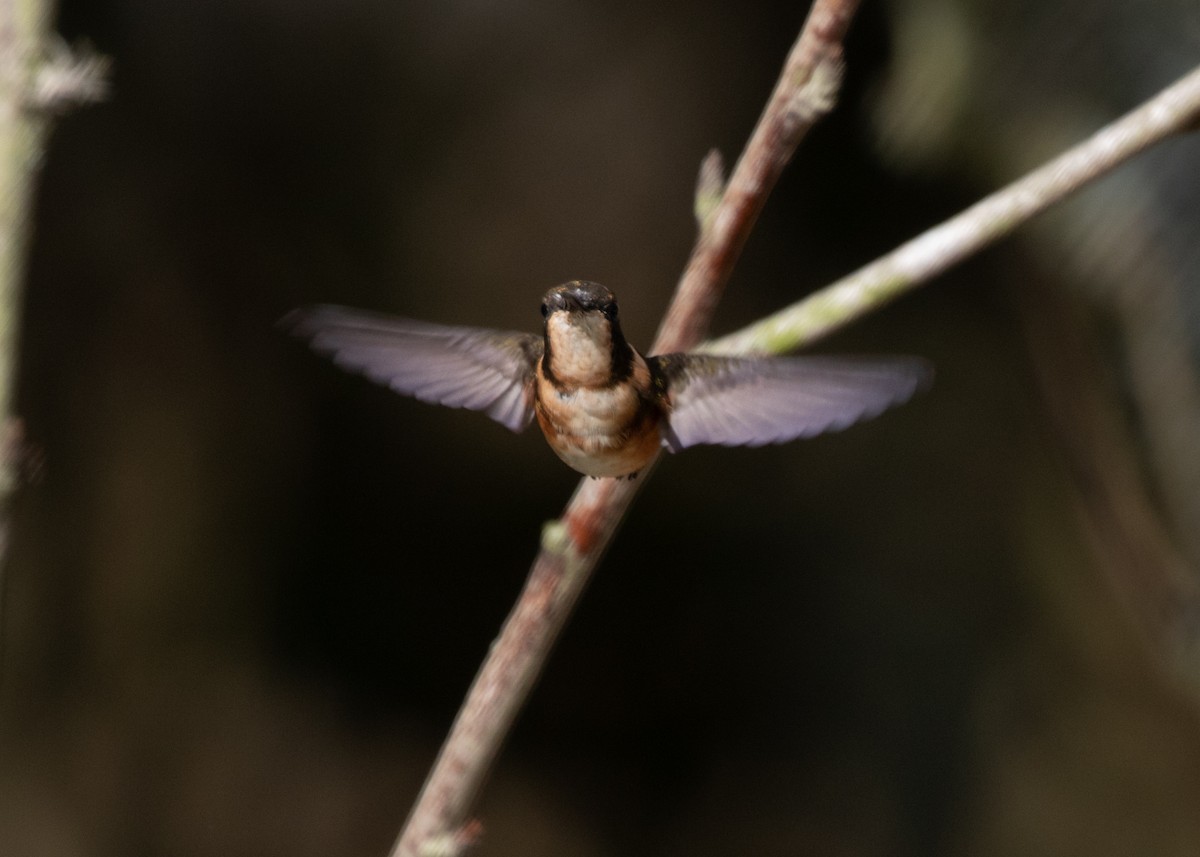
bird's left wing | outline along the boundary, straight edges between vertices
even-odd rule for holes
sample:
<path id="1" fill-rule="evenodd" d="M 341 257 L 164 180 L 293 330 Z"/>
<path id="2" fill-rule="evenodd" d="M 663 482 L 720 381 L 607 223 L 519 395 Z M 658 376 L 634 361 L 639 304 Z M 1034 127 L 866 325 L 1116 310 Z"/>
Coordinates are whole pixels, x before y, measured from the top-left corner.
<path id="1" fill-rule="evenodd" d="M 396 391 L 432 403 L 481 411 L 515 432 L 523 430 L 532 419 L 534 369 L 543 352 L 543 340 L 535 335 L 466 327 L 446 326 L 329 305 L 321 305 L 293 311 L 280 322 L 287 331 L 309 341 L 314 350 L 330 356 L 338 366 L 361 374 Z"/>
<path id="2" fill-rule="evenodd" d="M 842 429 L 905 401 L 930 380 L 932 373 L 928 363 L 914 358 L 865 359 L 816 357 L 766 358 L 739 358 L 705 355 L 673 354 L 650 358 L 651 367 L 663 381 L 668 394 L 669 416 L 663 442 L 673 452 L 698 444 L 741 445 L 754 446 L 781 442 Z"/>

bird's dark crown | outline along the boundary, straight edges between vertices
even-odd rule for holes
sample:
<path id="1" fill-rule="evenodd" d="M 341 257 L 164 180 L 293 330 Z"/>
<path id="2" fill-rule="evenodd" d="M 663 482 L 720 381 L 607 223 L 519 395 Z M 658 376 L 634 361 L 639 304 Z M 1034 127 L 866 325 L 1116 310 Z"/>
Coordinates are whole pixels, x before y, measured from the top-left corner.
<path id="1" fill-rule="evenodd" d="M 598 283 L 580 280 L 575 280 L 551 289 L 546 293 L 542 303 L 542 314 L 545 318 L 555 311 L 599 311 L 611 319 L 615 319 L 617 312 L 616 296 L 606 287 Z"/>

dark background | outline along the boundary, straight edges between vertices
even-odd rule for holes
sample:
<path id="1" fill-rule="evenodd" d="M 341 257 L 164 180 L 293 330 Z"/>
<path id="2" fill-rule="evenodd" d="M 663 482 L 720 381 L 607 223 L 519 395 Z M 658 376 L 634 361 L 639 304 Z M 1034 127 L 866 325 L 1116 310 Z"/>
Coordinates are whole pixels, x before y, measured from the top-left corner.
<path id="1" fill-rule="evenodd" d="M 542 291 L 568 278 L 597 279 L 617 291 L 632 342 L 647 346 L 692 244 L 691 193 L 700 158 L 716 146 L 732 161 L 752 126 L 807 9 L 800 3 L 475 2 L 82 1 L 62 3 L 60 30 L 114 58 L 111 100 L 63 119 L 48 149 L 30 257 L 20 407 L 46 466 L 19 499 L 4 597 L 0 852 L 9 855 L 385 855 L 469 682 L 521 585 L 544 522 L 559 512 L 576 480 L 534 432 L 515 437 L 481 416 L 410 402 L 332 368 L 273 327 L 293 306 L 334 302 L 449 323 L 536 330 Z M 1195 386 L 1200 145 L 1176 140 L 1052 216 L 819 346 L 823 351 L 922 354 L 938 366 L 934 389 L 901 409 L 843 434 L 763 450 L 697 449 L 664 462 L 642 494 L 555 653 L 484 794 L 482 855 L 1192 855 L 1200 850 L 1200 724 L 1186 656 L 1175 668 L 1153 657 L 1112 574 L 1141 565 L 1112 558 L 1088 508 L 1089 484 L 1045 390 L 1102 385 L 1104 413 L 1130 434 L 1113 453 L 1145 481 L 1122 495 L 1188 570 L 1195 568 L 1190 391 Z M 810 136 L 772 198 L 731 282 L 714 330 L 727 333 L 863 264 L 1117 116 L 1200 62 L 1200 14 L 1183 0 L 1134 3 L 900 0 L 864 6 L 847 47 L 848 75 L 838 110 Z M 1179 443 L 1163 452 L 1145 401 L 1167 402 Z M 1046 355 L 1077 334 L 1096 374 Z M 1130 307 L 1176 325 L 1131 334 Z M 1139 395 L 1146 376 L 1167 382 L 1165 398 Z M 1163 344 L 1143 360 L 1130 342 Z"/>

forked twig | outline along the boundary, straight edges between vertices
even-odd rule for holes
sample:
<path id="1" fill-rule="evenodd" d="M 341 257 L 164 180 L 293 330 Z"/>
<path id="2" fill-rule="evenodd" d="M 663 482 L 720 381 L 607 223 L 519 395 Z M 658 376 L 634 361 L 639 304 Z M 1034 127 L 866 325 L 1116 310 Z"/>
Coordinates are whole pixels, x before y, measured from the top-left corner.
<path id="1" fill-rule="evenodd" d="M 472 805 L 509 729 L 541 669 L 556 638 L 645 477 L 637 481 L 583 480 L 560 519 L 547 524 L 527 584 L 476 678 L 391 856 L 459 855 L 479 833 L 471 818 Z M 1035 214 L 1158 141 L 1195 124 L 1200 116 L 1200 72 L 1199 68 L 1150 101 L 1049 164 L 843 280 L 745 330 L 707 344 L 704 349 L 729 353 L 771 353 L 789 350 L 837 328 L 913 288 L 1004 235 Z M 842 41 L 858 0 L 817 0 L 762 116 L 718 203 L 713 160 L 706 162 L 697 196 L 700 237 L 651 353 L 666 353 L 695 347 L 706 330 L 726 280 L 769 191 L 807 129 L 831 106 L 840 72 Z"/>

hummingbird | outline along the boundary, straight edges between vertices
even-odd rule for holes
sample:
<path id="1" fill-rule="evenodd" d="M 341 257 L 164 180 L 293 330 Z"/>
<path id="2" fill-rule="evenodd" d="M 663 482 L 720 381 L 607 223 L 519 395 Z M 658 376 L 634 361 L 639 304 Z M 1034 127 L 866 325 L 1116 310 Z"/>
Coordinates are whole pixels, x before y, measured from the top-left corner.
<path id="1" fill-rule="evenodd" d="M 932 377 L 927 362 L 916 358 L 740 357 L 685 353 L 643 356 L 622 335 L 615 294 L 599 283 L 575 280 L 550 289 L 542 299 L 543 335 L 437 324 L 329 305 L 295 309 L 281 324 L 339 366 L 425 402 L 480 411 L 517 433 L 536 419 L 551 449 L 570 467 L 590 477 L 634 478 L 664 448 L 673 453 L 700 444 L 761 446 L 843 429 L 906 401 Z"/>

